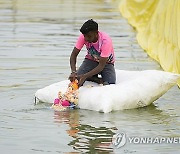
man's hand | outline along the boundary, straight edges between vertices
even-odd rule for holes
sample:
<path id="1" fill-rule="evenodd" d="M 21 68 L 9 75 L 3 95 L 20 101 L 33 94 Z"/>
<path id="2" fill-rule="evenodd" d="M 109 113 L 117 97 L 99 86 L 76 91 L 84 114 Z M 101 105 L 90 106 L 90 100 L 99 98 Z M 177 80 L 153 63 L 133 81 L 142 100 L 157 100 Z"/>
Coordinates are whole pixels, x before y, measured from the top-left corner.
<path id="1" fill-rule="evenodd" d="M 81 87 L 87 78 L 86 75 L 79 75 L 78 77 L 79 81 L 78 82 L 78 86 Z"/>
<path id="2" fill-rule="evenodd" d="M 69 79 L 72 83 L 76 78 L 77 80 L 77 74 L 78 73 L 74 72 L 70 74 Z"/>

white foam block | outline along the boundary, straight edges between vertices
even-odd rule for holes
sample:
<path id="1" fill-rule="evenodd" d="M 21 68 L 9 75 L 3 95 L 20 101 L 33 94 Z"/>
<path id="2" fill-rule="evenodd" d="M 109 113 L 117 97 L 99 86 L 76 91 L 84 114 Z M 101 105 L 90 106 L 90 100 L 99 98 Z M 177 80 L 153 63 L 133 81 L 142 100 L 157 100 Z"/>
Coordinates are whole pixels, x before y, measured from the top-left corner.
<path id="1" fill-rule="evenodd" d="M 119 110 L 136 108 L 146 106 L 150 104 L 156 100 L 169 90 L 172 86 L 176 84 L 178 79 L 180 78 L 180 75 L 162 71 L 152 70 L 138 71 L 134 71 L 116 70 L 116 77 L 117 79 L 116 84 L 112 85 L 103 86 L 99 86 L 98 84 L 90 82 L 85 82 L 84 86 L 79 88 L 79 100 L 78 104 L 81 109 L 85 109 L 104 112 L 106 113 L 115 110 Z M 65 92 L 68 86 L 69 81 L 65 80 L 51 85 L 44 88 L 38 90 L 35 95 L 40 101 L 44 102 L 53 103 L 54 99 L 56 98 L 59 91 Z M 88 85 L 92 85 L 95 87 L 86 86 Z"/>

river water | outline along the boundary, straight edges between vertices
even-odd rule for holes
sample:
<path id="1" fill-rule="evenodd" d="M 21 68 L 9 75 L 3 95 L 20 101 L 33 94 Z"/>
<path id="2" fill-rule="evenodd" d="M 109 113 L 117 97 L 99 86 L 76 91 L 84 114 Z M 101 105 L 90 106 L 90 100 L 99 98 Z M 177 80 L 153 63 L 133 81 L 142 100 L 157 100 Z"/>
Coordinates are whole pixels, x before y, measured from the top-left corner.
<path id="1" fill-rule="evenodd" d="M 111 3 L 111 0 L 27 0 L 0 0 L 0 84 L 0 149 L 2 154 L 7 154 L 11 153 L 18 154 L 65 153 L 176 153 L 180 152 L 180 148 L 179 143 L 169 144 L 135 144 L 128 143 L 124 146 L 119 148 L 112 144 L 112 138 L 114 134 L 124 132 L 129 137 L 135 136 L 138 137 L 180 137 L 180 109 L 179 105 L 180 101 L 180 91 L 176 85 L 158 100 L 148 107 L 130 110 L 118 111 L 106 114 L 93 111 L 83 110 L 73 110 L 62 112 L 55 112 L 51 110 L 49 104 L 41 103 L 34 106 L 34 94 L 38 89 L 67 78 L 70 72 L 69 65 L 69 57 L 78 36 L 80 34 L 79 29 L 83 22 L 91 18 L 95 19 L 99 24 L 100 30 L 104 31 L 112 37 L 116 54 L 116 69 L 135 70 L 156 69 L 161 71 L 161 68 L 156 62 L 149 58 L 145 52 L 138 46 L 135 36 L 136 34 L 132 27 L 128 25 L 127 21 L 121 17 L 118 8 L 118 1 Z M 78 65 L 82 62 L 85 52 L 82 51 L 79 57 Z"/>

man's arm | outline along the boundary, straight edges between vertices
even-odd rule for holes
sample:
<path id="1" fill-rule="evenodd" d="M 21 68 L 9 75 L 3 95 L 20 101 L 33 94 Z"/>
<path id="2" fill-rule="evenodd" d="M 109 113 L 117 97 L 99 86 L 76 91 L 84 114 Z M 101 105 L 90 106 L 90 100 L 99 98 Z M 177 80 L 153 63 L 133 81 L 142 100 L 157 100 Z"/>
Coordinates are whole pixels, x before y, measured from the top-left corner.
<path id="1" fill-rule="evenodd" d="M 69 77 L 70 80 L 73 81 L 77 75 L 76 72 L 76 65 L 77 57 L 80 51 L 80 50 L 75 47 L 74 48 L 72 52 L 70 57 L 70 61 L 71 73 Z"/>
<path id="2" fill-rule="evenodd" d="M 74 48 L 71 54 L 70 59 L 71 72 L 76 72 L 76 63 L 77 57 L 80 51 L 80 50 L 75 47 Z"/>
<path id="3" fill-rule="evenodd" d="M 100 57 L 98 66 L 94 68 L 94 69 L 89 72 L 85 74 L 80 76 L 79 85 L 80 86 L 82 86 L 83 82 L 89 77 L 91 77 L 96 74 L 97 74 L 103 70 L 105 66 L 108 59 L 108 57 Z"/>

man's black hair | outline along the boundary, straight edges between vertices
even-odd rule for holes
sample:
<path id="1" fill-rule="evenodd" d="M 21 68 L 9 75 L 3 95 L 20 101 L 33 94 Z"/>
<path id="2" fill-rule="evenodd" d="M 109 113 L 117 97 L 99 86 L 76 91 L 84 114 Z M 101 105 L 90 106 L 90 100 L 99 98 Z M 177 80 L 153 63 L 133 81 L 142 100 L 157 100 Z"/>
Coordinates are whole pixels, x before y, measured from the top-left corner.
<path id="1" fill-rule="evenodd" d="M 93 19 L 89 19 L 91 20 L 86 21 L 82 26 L 80 30 L 80 31 L 82 34 L 86 34 L 91 31 L 98 31 L 98 23 L 96 23 Z"/>

